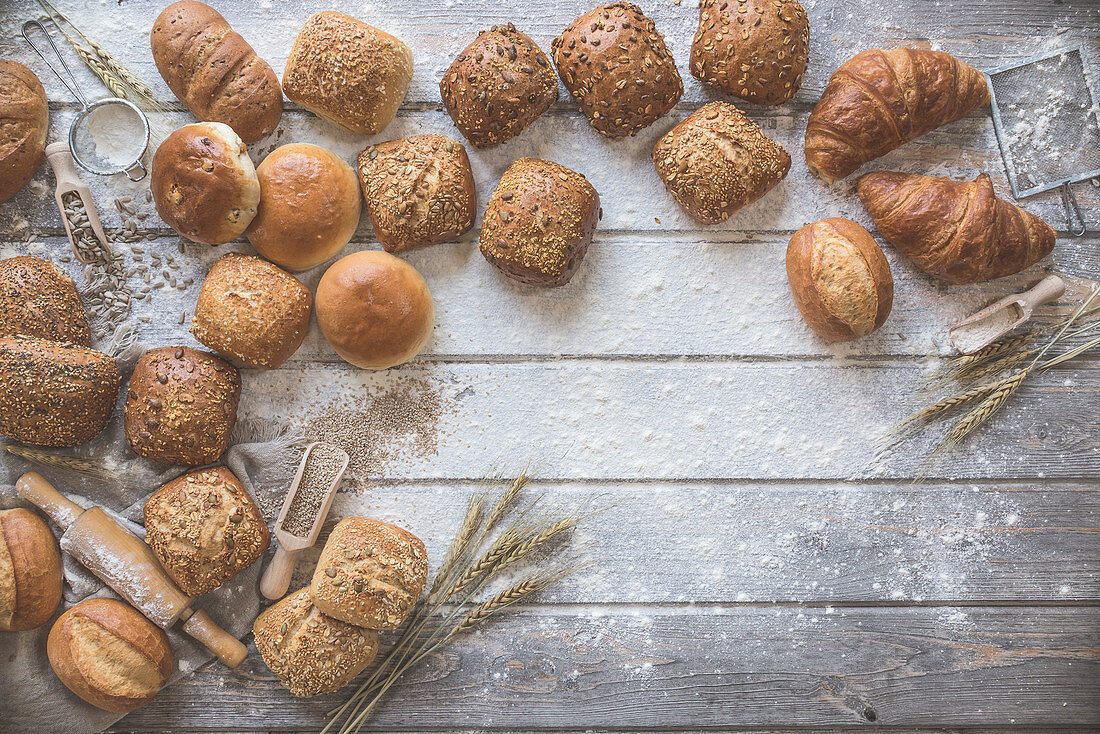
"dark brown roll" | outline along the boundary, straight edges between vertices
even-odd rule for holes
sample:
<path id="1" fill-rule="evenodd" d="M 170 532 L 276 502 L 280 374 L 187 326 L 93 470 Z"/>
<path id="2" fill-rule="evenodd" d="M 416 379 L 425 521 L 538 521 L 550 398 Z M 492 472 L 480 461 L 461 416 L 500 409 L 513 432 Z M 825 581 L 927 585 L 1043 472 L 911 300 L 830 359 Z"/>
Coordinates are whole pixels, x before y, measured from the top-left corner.
<path id="1" fill-rule="evenodd" d="M 27 256 L 19 256 L 0 261 L 0 336 L 22 335 L 91 347 L 91 333 L 87 315 L 73 281 L 66 273 L 49 261 Z"/>

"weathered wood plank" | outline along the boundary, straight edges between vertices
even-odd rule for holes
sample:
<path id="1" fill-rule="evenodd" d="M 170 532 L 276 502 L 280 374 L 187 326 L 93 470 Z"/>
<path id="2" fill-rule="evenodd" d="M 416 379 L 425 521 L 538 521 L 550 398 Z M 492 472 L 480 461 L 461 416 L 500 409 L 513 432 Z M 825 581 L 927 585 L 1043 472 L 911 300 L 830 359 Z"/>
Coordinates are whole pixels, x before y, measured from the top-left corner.
<path id="1" fill-rule="evenodd" d="M 383 704 L 372 723 L 381 730 L 571 728 L 580 720 L 593 729 L 764 728 L 876 725 L 906 727 L 1089 727 L 1100 719 L 1100 636 L 1095 608 L 827 608 L 583 608 L 526 610 L 504 617 L 428 661 Z M 236 673 L 217 665 L 202 669 L 186 683 L 164 690 L 151 705 L 126 717 L 119 727 L 140 730 L 162 726 L 166 720 L 182 728 L 216 728 L 248 711 L 250 720 L 271 729 L 318 728 L 324 712 L 342 699 L 339 694 L 297 701 L 276 684 L 254 650 Z"/>

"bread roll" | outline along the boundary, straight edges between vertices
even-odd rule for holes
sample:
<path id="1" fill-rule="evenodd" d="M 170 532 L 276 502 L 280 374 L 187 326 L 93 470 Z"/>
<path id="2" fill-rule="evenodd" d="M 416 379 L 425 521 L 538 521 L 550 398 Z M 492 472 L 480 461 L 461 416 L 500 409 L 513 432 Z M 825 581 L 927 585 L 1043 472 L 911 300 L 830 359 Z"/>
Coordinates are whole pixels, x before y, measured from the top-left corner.
<path id="1" fill-rule="evenodd" d="M 656 170 L 675 200 L 693 217 L 704 224 L 717 224 L 727 219 L 742 208 L 762 197 L 782 180 L 790 169 L 790 155 L 734 106 L 723 102 L 713 102 L 703 106 L 656 142 L 652 154 Z"/>
<path id="2" fill-rule="evenodd" d="M 312 294 L 300 281 L 271 263 L 256 257 L 232 253 L 218 259 L 210 269 L 201 289 L 192 321 L 191 332 L 200 343 L 222 354 L 254 367 L 276 369 L 298 349 L 308 331 L 312 304 Z"/>
<path id="3" fill-rule="evenodd" d="M 442 99 L 449 114 L 461 133 L 476 147 L 481 148 L 505 142 L 517 135 L 552 106 L 558 100 L 558 83 L 548 57 L 529 37 L 509 23 L 479 33 L 478 37 L 458 56 L 444 74 L 439 86 Z"/>
<path id="4" fill-rule="evenodd" d="M 30 181 L 42 161 L 48 128 L 48 104 L 45 91 L 37 76 L 27 67 L 12 60 L 0 59 L 0 204 L 10 199 Z"/>
<path id="5" fill-rule="evenodd" d="M 150 186 L 158 214 L 170 226 L 183 236 L 195 242 L 212 245 L 223 244 L 239 237 L 255 216 L 260 197 L 260 189 L 255 170 L 241 139 L 229 126 L 215 122 L 202 122 L 181 127 L 172 133 L 161 143 L 153 157 L 150 178 Z"/>
<path id="6" fill-rule="evenodd" d="M 174 465 L 204 465 L 218 461 L 228 446 L 235 423 L 241 387 L 240 375 L 234 367 L 215 355 L 185 347 L 164 347 L 147 351 L 138 361 L 131 377 L 124 411 L 126 436 L 131 447 L 136 453 L 148 459 Z"/>
<path id="7" fill-rule="evenodd" d="M 341 258 L 326 271 L 318 286 L 316 297 L 316 311 L 318 323 L 327 341 L 342 358 L 352 364 L 365 369 L 382 370 L 408 361 L 419 352 L 430 337 L 434 323 L 434 306 L 428 286 L 415 268 L 397 257 L 378 251 L 362 251 Z"/>
<path id="8" fill-rule="evenodd" d="M 683 85 L 674 61 L 654 23 L 634 3 L 614 2 L 596 8 L 580 16 L 552 42 L 553 57 L 562 81 L 573 96 L 593 127 L 604 136 L 616 138 L 632 135 L 651 124 L 672 109 L 683 93 Z"/>
<path id="9" fill-rule="evenodd" d="M 796 0 L 739 0 L 735 3 L 724 0 L 701 0 L 699 25 L 692 44 L 689 68 L 694 77 L 723 91 L 754 103 L 764 105 L 778 105 L 789 101 L 799 89 L 808 62 L 809 40 L 809 23 L 804 7 Z"/>
<path id="10" fill-rule="evenodd" d="M 358 158 L 360 181 L 376 237 L 387 252 L 399 252 L 413 247 L 456 240 L 472 227 L 477 206 L 474 179 L 467 154 L 462 144 L 441 135 L 419 135 L 367 147 Z"/>
<path id="11" fill-rule="evenodd" d="M 94 598 L 79 603 L 60 616 L 50 631 L 47 642 L 47 656 L 54 671 L 63 684 L 79 697 L 98 708 L 117 713 L 131 712 L 148 704 L 166 683 L 173 669 L 173 657 L 168 638 L 163 631 L 126 603 L 109 598 Z"/>
<path id="12" fill-rule="evenodd" d="M 379 133 L 392 121 L 407 91 L 413 75 L 413 56 L 408 46 L 400 40 L 355 18 L 336 11 L 325 11 L 311 17 L 298 35 L 291 49 L 283 75 L 283 87 L 287 97 L 302 107 L 354 133 L 372 135 Z"/>
<path id="13" fill-rule="evenodd" d="M 219 587 L 256 561 L 268 548 L 270 540 L 269 532 L 260 510 L 236 477 L 227 467 L 219 466 L 189 472 L 165 484 L 147 499 L 144 508 L 144 524 L 147 532 L 146 539 L 168 574 L 185 594 L 198 597 Z"/>
<path id="14" fill-rule="evenodd" d="M 27 256 L 0 259 L 0 336 L 21 335 L 91 347 L 91 333 L 88 318 L 73 281 L 65 272 L 49 261 Z"/>
<path id="15" fill-rule="evenodd" d="M 348 684 L 372 662 L 378 650 L 378 635 L 376 631 L 349 624 L 322 614 L 313 604 L 307 587 L 285 597 L 259 615 L 254 624 L 253 631 L 257 648 L 266 664 L 292 694 L 298 697 L 309 697 L 336 691 Z"/>
<path id="16" fill-rule="evenodd" d="M 0 631 L 18 631 L 34 629 L 47 622 L 56 610 L 61 599 L 63 588 L 63 574 L 58 543 L 44 520 L 34 513 L 25 509 L 0 510 Z"/>
<path id="17" fill-rule="evenodd" d="M 881 326 L 889 315 L 892 306 L 893 284 L 890 268 L 880 248 L 868 232 L 858 224 L 843 218 L 828 218 L 802 227 L 790 240 L 786 256 L 787 273 L 796 304 L 809 326 L 822 337 L 835 341 L 848 341 L 866 336 Z"/>
<path id="18" fill-rule="evenodd" d="M 171 90 L 199 120 L 224 123 L 232 128 L 244 142 L 251 143 L 269 135 L 278 126 L 282 111 L 282 93 L 276 73 L 229 24 L 218 12 L 208 5 L 194 0 L 181 0 L 166 7 L 155 21 L 151 33 L 151 51 L 158 70 Z"/>
<path id="19" fill-rule="evenodd" d="M 27 337 L 0 337 L 0 435 L 26 443 L 48 446 L 67 447 L 85 443 L 101 433 L 108 423 L 117 400 L 121 381 L 119 368 L 111 357 L 89 348 Z"/>
<path id="20" fill-rule="evenodd" d="M 584 257 L 602 213 L 598 194 L 584 176 L 554 162 L 532 158 L 521 158 L 513 163 L 504 173 L 487 206 L 482 226 L 479 248 L 486 260 L 510 277 L 527 284 L 551 287 L 564 285 L 573 277 Z"/>
<path id="21" fill-rule="evenodd" d="M 256 169 L 261 191 L 258 211 L 247 231 L 247 237 L 260 255 L 291 271 L 309 270 L 336 256 L 354 235 L 360 218 L 362 198 L 354 169 L 342 159 L 324 148 L 310 144 L 290 144 L 275 148 Z"/>
<path id="22" fill-rule="evenodd" d="M 340 521 L 332 531 L 319 558 L 310 587 L 310 593 L 314 604 L 322 613 L 351 624 L 378 630 L 393 630 L 400 626 L 408 616 L 425 587 L 428 567 L 426 547 L 416 536 L 396 526 L 363 517 L 349 517 Z"/>

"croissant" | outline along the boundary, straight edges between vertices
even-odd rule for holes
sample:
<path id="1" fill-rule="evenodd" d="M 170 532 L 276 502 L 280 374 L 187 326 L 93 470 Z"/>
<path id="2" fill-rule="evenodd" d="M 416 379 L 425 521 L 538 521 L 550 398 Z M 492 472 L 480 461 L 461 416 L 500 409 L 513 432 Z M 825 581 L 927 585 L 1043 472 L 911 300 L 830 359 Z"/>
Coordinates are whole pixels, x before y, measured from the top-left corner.
<path id="1" fill-rule="evenodd" d="M 809 118 L 805 138 L 805 155 L 810 171 L 829 183 L 849 175 L 862 165 L 944 124 L 964 117 L 975 109 L 990 104 L 990 95 L 983 74 L 946 53 L 920 49 L 897 48 L 892 50 L 869 50 L 859 53 L 835 71 Z"/>
<path id="2" fill-rule="evenodd" d="M 996 196 L 989 175 L 982 172 L 972 183 L 898 172 L 877 172 L 864 175 L 858 181 L 858 194 L 883 237 L 927 273 L 951 283 L 963 284 L 979 282 L 1014 274 L 1035 263 L 1050 253 L 1055 245 L 1056 232 L 1040 218 Z"/>

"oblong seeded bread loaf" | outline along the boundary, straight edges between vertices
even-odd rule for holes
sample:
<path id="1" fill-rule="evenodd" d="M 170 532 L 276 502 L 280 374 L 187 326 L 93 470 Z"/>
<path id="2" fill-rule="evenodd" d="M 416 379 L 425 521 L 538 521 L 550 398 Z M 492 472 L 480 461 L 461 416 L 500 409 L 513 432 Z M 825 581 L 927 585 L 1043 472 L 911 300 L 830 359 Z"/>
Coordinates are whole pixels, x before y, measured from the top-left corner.
<path id="1" fill-rule="evenodd" d="M 9 59 L 0 59 L 0 204 L 10 199 L 30 181 L 42 160 L 49 124 L 48 102 L 45 91 L 37 76 L 27 67 Z"/>
<path id="2" fill-rule="evenodd" d="M 52 262 L 30 256 L 20 256 L 0 260 L 0 336 L 22 335 L 91 347 L 91 333 L 87 315 L 72 279 Z"/>

